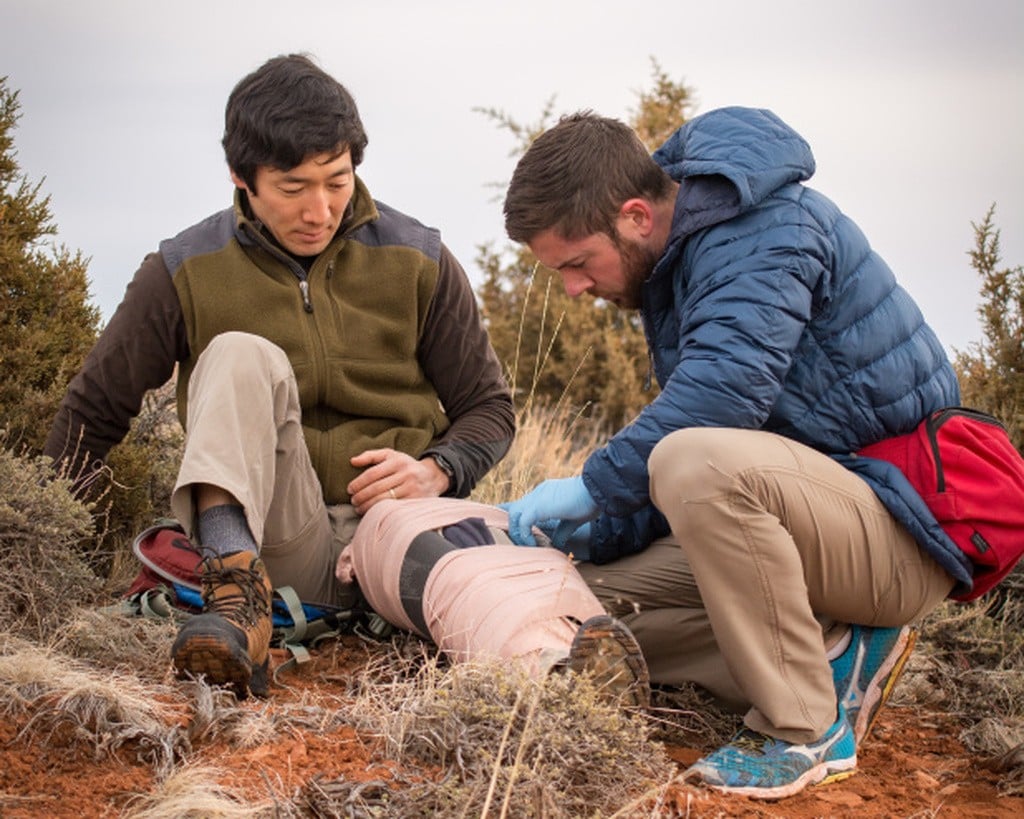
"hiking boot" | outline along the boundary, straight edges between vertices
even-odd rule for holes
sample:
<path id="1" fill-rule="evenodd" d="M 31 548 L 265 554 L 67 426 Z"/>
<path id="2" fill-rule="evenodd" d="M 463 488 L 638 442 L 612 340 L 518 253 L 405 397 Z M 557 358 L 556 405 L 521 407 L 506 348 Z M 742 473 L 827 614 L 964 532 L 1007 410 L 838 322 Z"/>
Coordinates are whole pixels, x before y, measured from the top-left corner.
<path id="1" fill-rule="evenodd" d="M 593 682 L 602 697 L 617 705 L 645 709 L 650 706 L 650 684 L 648 670 L 639 645 L 632 633 L 623 623 L 608 615 L 597 615 L 586 620 L 579 628 L 573 640 L 568 657 L 558 663 L 561 669 L 588 676 Z"/>
<path id="2" fill-rule="evenodd" d="M 837 699 L 847 713 L 858 748 L 870 731 L 882 707 L 888 699 L 912 651 L 918 631 L 910 626 L 881 628 L 852 625 L 850 644 L 841 656 L 831 661 L 832 670 Z"/>
<path id="3" fill-rule="evenodd" d="M 172 647 L 173 663 L 178 677 L 203 675 L 211 684 L 232 686 L 240 698 L 249 692 L 260 697 L 268 695 L 268 676 L 269 646 L 272 629 L 271 611 L 272 587 L 262 561 L 251 551 L 239 551 L 227 555 L 207 557 L 201 565 L 203 612 L 187 620 L 180 630 Z"/>
<path id="4" fill-rule="evenodd" d="M 847 715 L 840 704 L 837 719 L 821 738 L 810 744 L 791 743 L 744 728 L 727 744 L 694 764 L 683 773 L 683 781 L 692 784 L 702 784 L 719 791 L 764 799 L 779 799 L 797 794 L 809 785 L 833 782 L 852 776 L 856 768 L 856 745 Z"/>

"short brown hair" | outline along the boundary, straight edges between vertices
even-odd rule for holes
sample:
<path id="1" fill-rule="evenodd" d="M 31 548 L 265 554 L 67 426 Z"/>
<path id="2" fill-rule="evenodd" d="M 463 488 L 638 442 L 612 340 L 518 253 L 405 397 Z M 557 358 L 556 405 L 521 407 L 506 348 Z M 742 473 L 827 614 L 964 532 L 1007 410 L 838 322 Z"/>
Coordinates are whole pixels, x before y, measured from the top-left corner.
<path id="1" fill-rule="evenodd" d="M 561 117 L 557 124 L 536 139 L 517 164 L 504 203 L 505 227 L 511 240 L 527 243 L 540 232 L 553 228 L 563 238 L 574 239 L 598 233 L 614 236 L 614 225 L 620 206 L 630 198 L 642 197 L 657 201 L 667 195 L 671 188 L 671 178 L 654 161 L 636 133 L 621 121 L 598 116 L 589 110 Z"/>

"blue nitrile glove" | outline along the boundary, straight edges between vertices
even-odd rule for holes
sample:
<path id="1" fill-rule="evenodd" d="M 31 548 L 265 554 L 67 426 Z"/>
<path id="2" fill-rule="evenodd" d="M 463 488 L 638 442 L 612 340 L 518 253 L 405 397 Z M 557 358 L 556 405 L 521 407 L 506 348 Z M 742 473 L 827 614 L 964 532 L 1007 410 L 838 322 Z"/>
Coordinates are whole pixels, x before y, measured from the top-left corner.
<path id="1" fill-rule="evenodd" d="M 509 536 L 514 543 L 521 545 L 537 545 L 531 529 L 535 524 L 556 523 L 552 541 L 564 542 L 584 522 L 596 518 L 600 511 L 580 477 L 568 478 L 546 480 L 517 501 L 499 505 L 509 514 Z"/>
<path id="2" fill-rule="evenodd" d="M 560 521 L 550 521 L 538 526 L 549 538 L 553 547 L 580 560 L 588 560 L 590 551 L 591 525 L 590 521 L 585 522 L 572 532 L 559 534 Z"/>

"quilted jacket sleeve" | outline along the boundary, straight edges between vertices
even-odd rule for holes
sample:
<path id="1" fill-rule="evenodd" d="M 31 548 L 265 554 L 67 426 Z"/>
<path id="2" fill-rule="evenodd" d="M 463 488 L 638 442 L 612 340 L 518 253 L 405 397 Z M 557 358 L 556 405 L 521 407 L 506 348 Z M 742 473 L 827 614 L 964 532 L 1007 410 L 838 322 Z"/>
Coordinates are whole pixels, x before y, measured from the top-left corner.
<path id="1" fill-rule="evenodd" d="M 662 392 L 634 421 L 588 459 L 582 475 L 588 489 L 604 512 L 615 517 L 627 516 L 649 503 L 647 461 L 655 444 L 674 430 L 694 426 L 762 428 L 777 399 L 812 313 L 816 290 L 827 276 L 831 248 L 825 232 L 801 208 L 797 197 L 781 196 L 736 219 L 706 229 L 690 237 L 668 270 L 656 269 L 653 276 L 666 280 L 661 289 L 651 291 L 652 304 L 644 309 L 654 322 L 653 339 L 676 338 L 675 350 L 656 349 L 655 360 L 674 362 L 662 382 Z M 656 324 L 672 321 L 674 333 Z"/>

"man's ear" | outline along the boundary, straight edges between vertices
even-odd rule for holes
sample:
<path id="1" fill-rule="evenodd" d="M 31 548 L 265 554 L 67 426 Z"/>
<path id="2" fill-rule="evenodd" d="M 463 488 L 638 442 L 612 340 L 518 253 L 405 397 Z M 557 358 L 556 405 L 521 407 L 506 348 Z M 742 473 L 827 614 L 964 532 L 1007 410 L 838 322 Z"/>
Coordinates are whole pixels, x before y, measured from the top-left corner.
<path id="1" fill-rule="evenodd" d="M 245 182 L 234 170 L 230 171 L 230 176 L 232 181 L 236 187 L 247 192 L 249 192 L 248 186 Z"/>
<path id="2" fill-rule="evenodd" d="M 621 236 L 634 240 L 645 239 L 649 237 L 654 227 L 654 210 L 646 199 L 635 197 L 625 201 L 620 207 L 617 219 L 617 228 Z"/>

